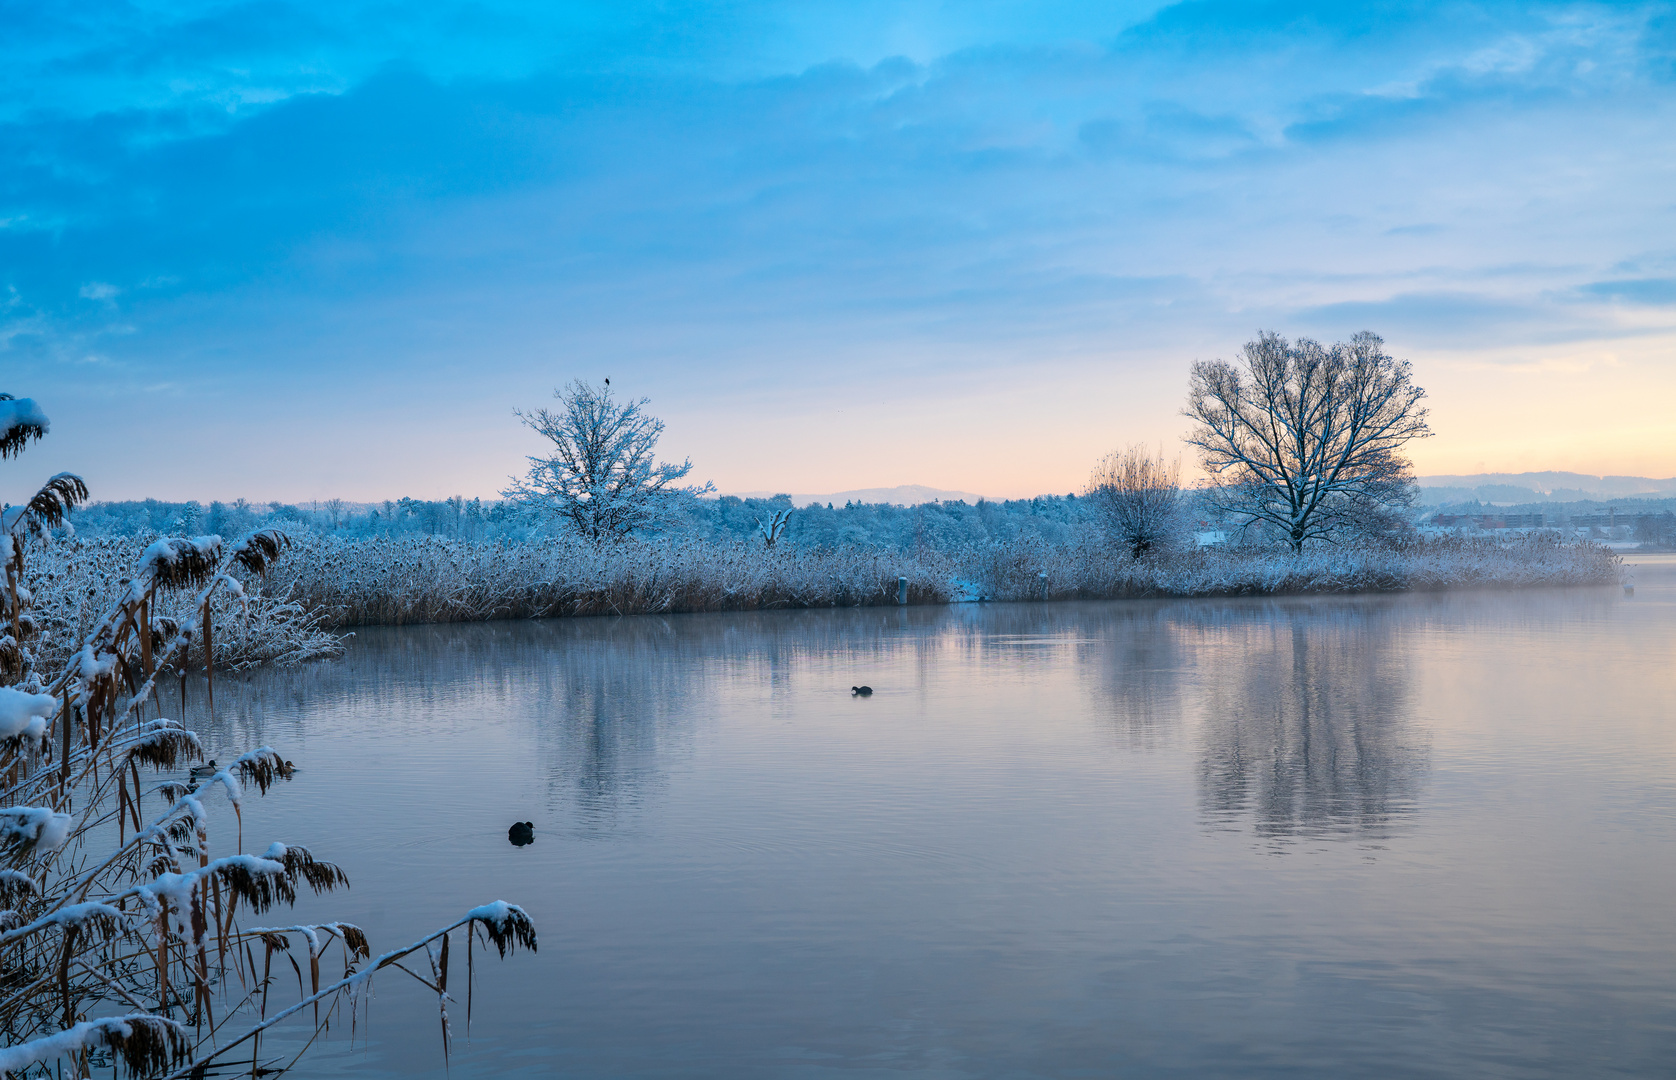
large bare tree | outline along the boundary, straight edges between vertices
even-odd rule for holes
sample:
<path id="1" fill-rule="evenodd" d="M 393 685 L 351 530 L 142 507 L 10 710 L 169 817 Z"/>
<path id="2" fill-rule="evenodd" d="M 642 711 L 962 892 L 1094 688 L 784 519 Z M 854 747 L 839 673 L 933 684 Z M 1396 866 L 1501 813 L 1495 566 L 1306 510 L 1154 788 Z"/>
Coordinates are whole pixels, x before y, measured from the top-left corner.
<path id="1" fill-rule="evenodd" d="M 1367 331 L 1329 347 L 1302 337 L 1294 343 L 1266 331 L 1244 346 L 1239 362 L 1214 361 L 1194 363 L 1185 415 L 1195 423 L 1187 442 L 1197 448 L 1215 501 L 1245 528 L 1261 522 L 1278 530 L 1295 551 L 1311 539 L 1329 539 L 1365 529 L 1368 523 L 1409 504 L 1414 486 L 1404 447 L 1412 439 L 1429 436 L 1423 390 L 1412 382 L 1411 364 L 1390 357 L 1380 336 Z"/>
<path id="2" fill-rule="evenodd" d="M 1162 452 L 1155 455 L 1143 445 L 1130 445 L 1124 450 L 1110 453 L 1098 463 L 1084 492 L 1105 520 L 1107 528 L 1128 546 L 1133 557 L 1138 559 L 1160 546 L 1177 527 L 1180 507 L 1179 463 L 1164 459 Z"/>
<path id="3" fill-rule="evenodd" d="M 522 422 L 554 443 L 552 454 L 545 457 L 530 457 L 531 468 L 525 478 L 516 480 L 502 495 L 555 515 L 581 536 L 596 541 L 623 538 L 635 530 L 662 521 L 679 494 L 698 495 L 714 490 L 713 485 L 685 486 L 679 484 L 692 470 L 690 459 L 678 464 L 654 461 L 654 449 L 665 424 L 644 410 L 649 400 L 617 401 L 608 382 L 600 388 L 578 380 L 554 392 L 560 407 L 517 413 Z"/>

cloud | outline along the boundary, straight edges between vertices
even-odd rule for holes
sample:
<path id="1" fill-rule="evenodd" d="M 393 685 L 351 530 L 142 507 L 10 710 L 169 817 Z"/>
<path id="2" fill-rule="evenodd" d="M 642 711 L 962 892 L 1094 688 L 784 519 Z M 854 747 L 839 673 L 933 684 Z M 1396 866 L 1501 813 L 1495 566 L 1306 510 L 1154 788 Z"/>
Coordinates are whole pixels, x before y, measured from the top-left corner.
<path id="1" fill-rule="evenodd" d="M 675 412 L 719 409 L 738 392 L 773 410 L 877 385 L 988 400 L 1006 386 L 1136 385 L 1209 349 L 1230 352 L 1257 326 L 1332 337 L 1370 326 L 1406 350 L 1582 340 L 1648 331 L 1669 280 L 1615 265 L 1665 266 L 1672 222 L 1670 30 L 1643 10 L 1595 6 L 1133 5 L 822 5 L 420 6 L 399 10 L 270 2 L 31 12 L 6 44 L 0 185 L 1 340 L 8 367 L 50 389 L 61 367 L 90 354 L 110 360 L 110 392 L 168 381 L 174 398 L 206 408 L 305 400 L 318 379 L 366 392 L 332 396 L 305 414 L 325 432 L 361 423 L 389 438 L 444 397 L 488 428 L 539 385 L 578 368 L 609 367 L 645 381 Z M 436 470 L 441 448 L 417 447 L 411 468 Z M 745 455 L 720 440 L 694 454 Z M 980 476 L 937 481 L 987 491 Z"/>
<path id="2" fill-rule="evenodd" d="M 1547 343 L 1609 338 L 1640 331 L 1619 326 L 1591 311 L 1581 311 L 1556 299 L 1528 296 L 1511 298 L 1460 291 L 1403 293 L 1381 300 L 1347 301 L 1302 309 L 1295 316 L 1307 326 L 1332 327 L 1332 334 L 1343 338 L 1360 328 L 1378 328 L 1385 336 L 1402 340 L 1412 347 L 1451 348 L 1504 344 L 1508 342 Z"/>
<path id="3" fill-rule="evenodd" d="M 1581 291 L 1589 295 L 1629 304 L 1653 306 L 1676 306 L 1676 278 L 1641 278 L 1593 282 L 1581 287 Z"/>

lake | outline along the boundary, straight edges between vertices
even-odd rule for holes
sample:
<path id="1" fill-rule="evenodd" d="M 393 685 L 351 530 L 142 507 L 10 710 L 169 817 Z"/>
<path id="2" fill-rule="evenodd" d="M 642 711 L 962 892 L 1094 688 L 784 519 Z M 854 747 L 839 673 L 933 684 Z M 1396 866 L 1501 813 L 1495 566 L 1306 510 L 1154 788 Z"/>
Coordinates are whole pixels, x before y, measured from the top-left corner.
<path id="1" fill-rule="evenodd" d="M 1634 555 L 1636 588 L 1298 598 L 1031 604 L 567 620 L 362 630 L 342 662 L 218 680 L 213 724 L 193 697 L 188 715 L 218 759 L 267 742 L 301 767 L 295 778 L 245 808 L 246 848 L 259 852 L 273 838 L 307 845 L 348 870 L 352 891 L 300 904 L 295 917 L 355 921 L 382 952 L 497 897 L 524 905 L 540 930 L 540 952 L 479 962 L 469 1043 L 460 966 L 449 1076 L 700 1077 L 1546 1077 L 1671 1075 L 1676 1041 L 1676 560 Z M 344 1022 L 306 1058 L 299 1075 L 445 1075 L 434 997 L 401 972 L 387 971 L 353 1036 Z M 511 846 L 508 825 L 532 820 L 535 843 Z"/>

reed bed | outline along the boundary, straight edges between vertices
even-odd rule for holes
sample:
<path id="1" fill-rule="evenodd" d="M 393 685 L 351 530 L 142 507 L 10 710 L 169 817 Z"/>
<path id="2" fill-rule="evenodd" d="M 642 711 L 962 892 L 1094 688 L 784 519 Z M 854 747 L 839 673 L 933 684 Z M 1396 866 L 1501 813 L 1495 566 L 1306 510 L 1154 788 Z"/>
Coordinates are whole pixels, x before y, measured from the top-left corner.
<path id="1" fill-rule="evenodd" d="M 128 584 L 150 538 L 107 537 L 84 540 L 56 540 L 33 551 L 23 578 L 34 633 L 30 641 L 39 669 L 61 668 L 105 614 L 111 598 Z M 342 655 L 342 637 L 323 626 L 317 614 L 258 576 L 240 586 L 240 591 L 218 589 L 208 601 L 218 631 L 212 642 L 215 668 L 235 670 L 264 662 L 285 665 Z M 167 591 L 157 597 L 153 618 L 188 627 L 199 616 L 191 610 L 191 597 Z"/>
<path id="2" fill-rule="evenodd" d="M 328 627 L 578 616 L 891 605 L 897 603 L 897 580 L 907 578 L 909 604 L 947 603 L 959 599 L 1104 599 L 1519 587 L 1616 582 L 1620 560 L 1601 545 L 1563 543 L 1544 536 L 1513 541 L 1455 540 L 1315 550 L 1299 555 L 1252 549 L 1210 549 L 1167 552 L 1138 560 L 1094 534 L 1060 544 L 1034 538 L 947 551 L 896 552 L 869 548 L 813 549 L 755 544 L 657 540 L 602 546 L 577 543 L 474 543 L 427 537 L 345 540 L 304 535 L 272 585 Z"/>
<path id="3" fill-rule="evenodd" d="M 436 993 L 445 1059 L 453 1034 L 448 1010 L 462 987 L 448 985 L 451 944 L 464 945 L 468 1019 L 474 951 L 536 949 L 535 929 L 521 907 L 497 901 L 471 909 L 418 941 L 376 956 L 361 929 L 341 921 L 293 926 L 273 917 L 305 892 L 328 893 L 350 884 L 344 870 L 283 839 L 248 848 L 242 834 L 242 805 L 289 780 L 295 766 L 269 746 L 221 755 L 231 764 L 192 767 L 206 756 L 198 736 L 181 722 L 161 715 L 160 678 L 185 668 L 194 649 L 216 656 L 218 596 L 249 620 L 245 604 L 288 543 L 281 534 L 264 530 L 228 547 L 217 537 L 157 539 L 125 564 L 121 545 L 25 549 L 17 532 L 7 532 L 5 636 L 18 681 L 0 688 L 0 1077 L 90 1076 L 94 1068 L 136 1076 L 272 1075 L 284 1071 L 333 1023 L 355 1018 L 379 971 L 397 966 Z M 273 648 L 273 638 L 319 635 L 313 620 L 285 615 L 249 639 Z M 284 1021 L 304 1029 L 278 1053 L 270 1029 Z M 289 999 L 283 968 L 295 969 L 299 993 Z M 280 655 L 294 658 L 302 647 L 293 641 Z M 267 612 L 296 605 L 280 599 Z"/>
<path id="4" fill-rule="evenodd" d="M 867 549 L 818 550 L 698 541 L 657 541 L 600 546 L 580 543 L 472 543 L 424 536 L 346 541 L 306 536 L 298 539 L 292 557 L 276 576 L 276 586 L 333 627 L 528 618 L 876 605 L 895 602 L 898 577 L 909 578 L 909 603 L 946 603 L 952 596 L 953 563 L 941 555 L 906 555 Z"/>
<path id="5" fill-rule="evenodd" d="M 1169 552 L 1137 560 L 1119 548 L 1091 537 L 1063 545 L 1031 540 L 992 546 L 968 554 L 961 568 L 991 599 L 1098 599 L 1374 592 L 1615 584 L 1620 579 L 1621 558 L 1600 544 L 1563 542 L 1552 536 L 1537 535 L 1505 540 L 1470 538 L 1313 548 L 1299 555 L 1273 549 L 1212 548 Z"/>

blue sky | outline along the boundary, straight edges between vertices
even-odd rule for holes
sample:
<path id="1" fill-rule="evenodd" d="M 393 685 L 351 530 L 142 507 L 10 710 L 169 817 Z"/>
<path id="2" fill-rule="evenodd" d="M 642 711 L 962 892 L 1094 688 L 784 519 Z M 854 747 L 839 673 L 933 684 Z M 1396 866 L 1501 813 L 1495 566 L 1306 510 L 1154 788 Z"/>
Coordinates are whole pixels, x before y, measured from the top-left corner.
<path id="1" fill-rule="evenodd" d="M 1439 434 L 1415 450 L 1422 473 L 1544 469 L 1672 475 L 1676 466 L 1676 11 L 1657 4 L 870 3 L 377 4 L 4 3 L 0 56 L 0 389 L 39 399 L 54 418 L 54 436 L 22 461 L 84 472 L 98 497 L 372 498 L 493 493 L 537 446 L 511 415 L 577 375 L 650 397 L 669 425 L 664 448 L 723 489 L 815 491 L 912 483 L 1007 495 L 1075 489 L 1104 450 L 1135 439 L 1175 446 L 1188 363 L 1233 352 L 1259 328 L 1332 339 L 1373 328 L 1416 366 Z M 10 463 L 20 489 L 35 473 Z"/>

